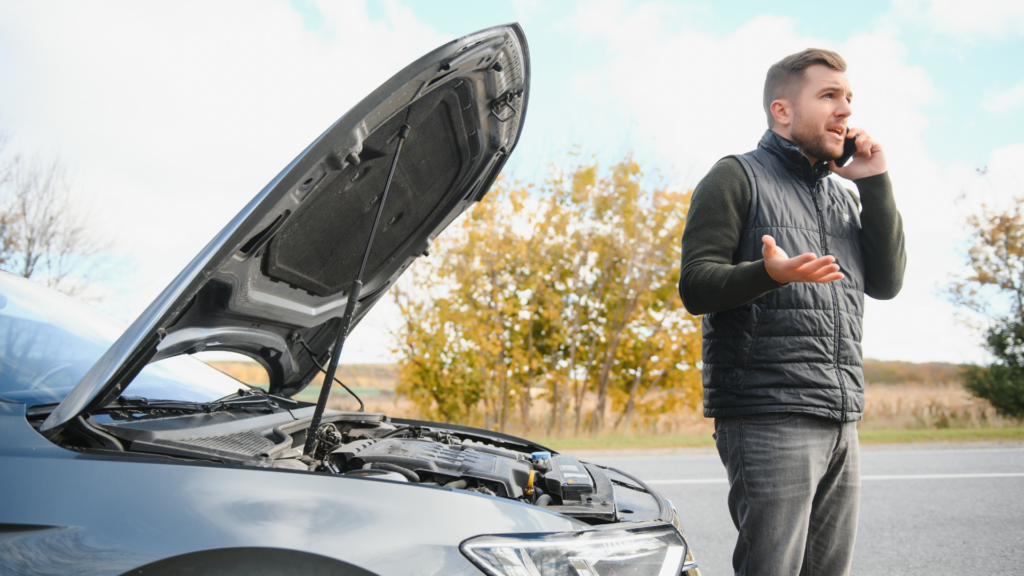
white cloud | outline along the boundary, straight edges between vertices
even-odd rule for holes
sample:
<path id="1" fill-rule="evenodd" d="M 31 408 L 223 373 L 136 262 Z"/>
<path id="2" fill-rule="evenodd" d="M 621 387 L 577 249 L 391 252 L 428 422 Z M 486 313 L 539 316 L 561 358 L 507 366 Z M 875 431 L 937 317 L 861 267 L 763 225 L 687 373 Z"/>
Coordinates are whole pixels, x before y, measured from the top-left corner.
<path id="1" fill-rule="evenodd" d="M 543 0 L 509 0 L 516 15 L 516 21 L 522 24 L 527 24 L 545 12 L 548 7 Z"/>
<path id="2" fill-rule="evenodd" d="M 895 0 L 894 5 L 894 12 L 905 21 L 924 23 L 936 32 L 964 40 L 990 39 L 1024 35 L 1024 3 L 1017 0 L 973 0 L 967 3 L 960 0 Z"/>
<path id="3" fill-rule="evenodd" d="M 1004 113 L 1024 105 L 1024 78 L 1012 86 L 1004 90 L 996 90 L 986 93 L 982 103 L 982 108 L 994 113 Z"/>
<path id="4" fill-rule="evenodd" d="M 849 74 L 854 90 L 854 113 L 850 120 L 851 125 L 864 127 L 883 144 L 898 205 L 904 220 L 908 257 L 903 290 L 893 301 L 868 300 L 865 318 L 864 354 L 869 357 L 917 361 L 936 360 L 959 361 L 972 358 L 976 353 L 973 341 L 955 322 L 951 307 L 938 292 L 952 269 L 951 255 L 955 250 L 955 235 L 949 232 L 963 227 L 953 205 L 958 192 L 945 181 L 943 168 L 928 156 L 923 135 L 929 121 L 923 108 L 934 100 L 936 91 L 924 70 L 906 64 L 904 46 L 884 31 L 854 36 L 838 49 L 850 64 Z"/>
<path id="5" fill-rule="evenodd" d="M 60 155 L 73 167 L 77 191 L 90 200 L 99 225 L 116 236 L 116 247 L 139 263 L 139 269 L 125 272 L 125 280 L 144 279 L 130 308 L 137 314 L 216 232 L 297 154 L 351 106 L 402 67 L 447 40 L 396 4 L 387 5 L 387 24 L 371 21 L 362 2 L 320 3 L 326 21 L 322 30 L 304 30 L 301 18 L 284 1 L 258 0 L 241 2 L 107 3 L 0 3 L 0 61 L 6 69 L 0 93 L 3 120 L 24 146 Z M 363 338 L 366 362 L 379 356 L 383 338 Z M 360 331 L 368 332 L 375 319 L 369 318 Z"/>
<path id="6" fill-rule="evenodd" d="M 259 0 L 231 3 L 22 3 L 0 1 L 0 65 L 6 76 L 0 87 L 0 118 L 27 147 L 61 155 L 73 168 L 77 188 L 139 268 L 124 275 L 140 285 L 127 308 L 137 313 L 268 180 L 343 112 L 405 64 L 447 40 L 396 3 L 385 3 L 386 23 L 371 21 L 362 2 L 322 3 L 324 28 L 310 31 L 284 1 Z M 978 178 L 973 166 L 940 166 L 929 157 L 922 137 L 928 122 L 924 106 L 937 96 L 928 74 L 906 63 L 899 37 L 885 29 L 855 36 L 841 46 L 799 34 L 789 19 L 761 16 L 724 35 L 706 32 L 707 5 L 652 2 L 628 8 L 621 1 L 580 3 L 577 14 L 556 26 L 567 38 L 600 39 L 612 58 L 564 75 L 566 87 L 534 85 L 534 96 L 570 90 L 587 123 L 576 130 L 589 136 L 592 125 L 627 133 L 604 137 L 606 146 L 638 143 L 672 167 L 676 186 L 693 186 L 719 157 L 752 149 L 767 126 L 760 102 L 765 71 L 778 58 L 810 46 L 838 49 L 847 58 L 856 96 L 851 124 L 865 127 L 884 144 L 908 236 L 909 263 L 905 291 L 892 302 L 870 302 L 866 320 L 866 355 L 909 360 L 977 359 L 976 338 L 954 322 L 952 310 L 935 292 L 959 265 L 963 218 L 983 201 L 992 203 L 1024 178 L 1014 167 L 1024 165 L 1024 143 L 992 152 L 986 178 Z M 1023 3 L 987 4 L 901 2 L 896 9 L 951 35 L 1010 35 L 1024 30 Z M 384 300 L 363 323 L 345 358 L 369 361 L 386 357 L 386 330 L 395 318 Z M 553 130 L 581 120 L 567 112 L 545 116 Z M 526 0 L 515 7 L 523 17 L 543 18 L 539 4 Z M 1011 106 L 1010 91 L 992 95 L 988 106 Z M 516 161 L 551 159 L 522 146 Z M 542 99 L 531 103 L 541 113 Z"/>
<path id="7" fill-rule="evenodd" d="M 772 17 L 757 17 L 730 34 L 721 37 L 698 30 L 667 28 L 669 22 L 687 22 L 670 16 L 677 7 L 658 4 L 646 4 L 636 11 L 625 13 L 613 2 L 597 7 L 588 4 L 579 19 L 581 28 L 592 33 L 605 33 L 614 55 L 606 68 L 604 82 L 625 106 L 620 106 L 672 161 L 678 183 L 692 187 L 719 157 L 752 149 L 767 126 L 761 103 L 764 77 L 769 66 L 785 55 L 812 46 L 828 47 L 824 41 L 797 37 L 790 21 Z"/>

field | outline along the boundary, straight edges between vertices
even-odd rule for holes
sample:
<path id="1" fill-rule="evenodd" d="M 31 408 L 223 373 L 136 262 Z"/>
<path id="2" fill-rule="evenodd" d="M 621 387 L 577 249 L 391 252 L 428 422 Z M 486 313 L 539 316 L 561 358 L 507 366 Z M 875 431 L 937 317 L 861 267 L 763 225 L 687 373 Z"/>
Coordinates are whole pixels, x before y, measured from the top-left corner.
<path id="1" fill-rule="evenodd" d="M 399 370 L 395 364 L 359 364 L 357 365 L 339 365 L 337 377 L 365 400 L 379 400 L 378 395 L 392 398 Z M 265 370 L 258 363 L 243 361 L 230 361 L 226 362 L 210 361 L 208 364 L 229 375 L 247 384 L 267 388 L 268 380 Z M 316 380 L 296 396 L 298 400 L 312 402 L 317 400 L 320 390 L 321 378 Z M 332 394 L 345 395 L 344 391 L 339 388 Z"/>
<path id="2" fill-rule="evenodd" d="M 1020 421 L 1000 417 L 987 402 L 974 397 L 955 381 L 956 367 L 947 363 L 915 364 L 903 362 L 881 362 L 868 360 L 865 364 L 865 374 L 869 381 L 865 388 L 866 405 L 864 420 L 859 424 L 861 442 L 866 443 L 988 440 L 1024 440 L 1024 429 Z M 508 431 L 535 439 L 557 449 L 682 447 L 689 446 L 712 446 L 713 422 L 703 418 L 699 411 L 663 415 L 656 420 L 632 431 L 612 430 L 593 436 L 567 434 L 550 435 L 545 425 L 547 418 L 544 400 L 538 400 L 530 429 Z M 363 398 L 367 411 L 384 413 L 397 418 L 419 418 L 419 413 L 413 403 L 395 394 L 398 371 L 395 365 L 386 364 L 340 365 L 338 377 Z M 209 362 L 216 368 L 246 383 L 266 386 L 266 374 L 257 364 L 249 362 Z M 332 391 L 328 407 L 353 411 L 359 406 L 340 386 Z M 301 401 L 316 402 L 321 386 L 315 382 L 296 396 Z"/>

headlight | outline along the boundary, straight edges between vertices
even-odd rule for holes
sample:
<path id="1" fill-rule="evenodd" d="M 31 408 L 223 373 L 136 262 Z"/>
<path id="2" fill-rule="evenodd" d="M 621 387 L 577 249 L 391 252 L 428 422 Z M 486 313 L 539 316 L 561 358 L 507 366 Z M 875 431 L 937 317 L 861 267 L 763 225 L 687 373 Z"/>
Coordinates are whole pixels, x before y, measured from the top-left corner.
<path id="1" fill-rule="evenodd" d="M 495 536 L 483 536 L 464 541 L 460 548 L 465 555 L 486 573 L 495 576 L 606 576 L 610 575 L 631 576 L 678 576 L 682 569 L 687 546 L 679 531 L 671 525 L 658 523 L 624 528 L 618 526 L 566 533 Z"/>
<path id="2" fill-rule="evenodd" d="M 685 532 L 683 528 L 677 511 L 674 505 L 670 499 L 664 499 L 669 505 L 671 509 L 672 513 L 672 518 L 671 522 L 679 531 L 685 537 Z"/>

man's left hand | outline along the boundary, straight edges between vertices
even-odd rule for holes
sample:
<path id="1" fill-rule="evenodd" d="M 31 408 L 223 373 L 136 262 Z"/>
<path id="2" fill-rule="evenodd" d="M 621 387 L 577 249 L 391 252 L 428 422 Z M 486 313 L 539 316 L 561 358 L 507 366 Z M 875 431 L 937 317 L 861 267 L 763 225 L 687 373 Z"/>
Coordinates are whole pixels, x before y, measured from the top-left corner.
<path id="1" fill-rule="evenodd" d="M 828 163 L 830 170 L 840 176 L 849 180 L 855 180 L 883 173 L 887 170 L 886 163 L 882 146 L 871 138 L 865 130 L 858 128 L 850 128 L 847 134 L 847 138 L 856 137 L 856 152 L 847 166 L 843 167 L 837 166 L 833 160 Z"/>

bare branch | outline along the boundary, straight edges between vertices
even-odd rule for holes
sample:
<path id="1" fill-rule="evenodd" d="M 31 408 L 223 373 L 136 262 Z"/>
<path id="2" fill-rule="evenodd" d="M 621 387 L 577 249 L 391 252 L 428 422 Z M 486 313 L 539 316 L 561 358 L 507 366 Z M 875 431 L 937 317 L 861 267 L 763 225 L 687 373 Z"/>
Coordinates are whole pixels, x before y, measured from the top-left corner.
<path id="1" fill-rule="evenodd" d="M 7 154 L 10 140 L 5 134 L 0 134 L 0 269 L 32 279 L 72 296 L 80 296 L 91 280 L 92 265 L 99 254 L 106 246 L 88 226 L 88 214 L 81 201 L 73 196 L 66 170 L 59 160 L 43 162 L 18 154 Z"/>

